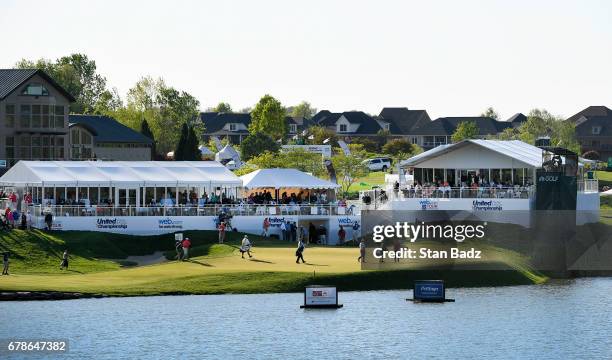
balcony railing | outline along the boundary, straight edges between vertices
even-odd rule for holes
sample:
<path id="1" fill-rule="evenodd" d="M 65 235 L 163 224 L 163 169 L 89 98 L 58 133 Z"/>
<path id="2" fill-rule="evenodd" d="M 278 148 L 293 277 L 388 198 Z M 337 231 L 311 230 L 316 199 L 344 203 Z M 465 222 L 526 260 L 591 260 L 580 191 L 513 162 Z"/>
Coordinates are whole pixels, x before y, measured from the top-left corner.
<path id="1" fill-rule="evenodd" d="M 148 207 L 126 206 L 112 207 L 108 206 L 58 205 L 50 205 L 46 206 L 36 205 L 30 205 L 33 216 L 43 216 L 49 212 L 54 216 L 110 216 L 114 217 L 121 216 L 217 216 L 222 213 L 238 216 L 267 216 L 290 215 L 358 215 L 359 209 L 354 205 L 349 206 L 305 204 L 301 205 L 255 205 L 251 204 L 239 205 L 220 205 L 192 206 L 170 206 Z"/>
<path id="2" fill-rule="evenodd" d="M 364 205 L 372 205 L 376 208 L 390 200 L 400 201 L 408 199 L 423 199 L 427 198 L 450 199 L 473 198 L 482 198 L 489 199 L 493 198 L 502 199 L 531 199 L 534 194 L 534 186 L 517 186 L 510 187 L 479 187 L 475 188 L 465 187 L 428 187 L 424 187 L 396 190 L 391 189 L 383 190 L 379 189 L 364 191 L 361 194 L 361 199 Z"/>
<path id="3" fill-rule="evenodd" d="M 578 187 L 578 191 L 584 193 L 591 193 L 595 192 L 596 194 L 599 190 L 598 186 L 598 180 L 596 179 L 586 179 L 584 180 L 579 180 L 577 183 Z"/>

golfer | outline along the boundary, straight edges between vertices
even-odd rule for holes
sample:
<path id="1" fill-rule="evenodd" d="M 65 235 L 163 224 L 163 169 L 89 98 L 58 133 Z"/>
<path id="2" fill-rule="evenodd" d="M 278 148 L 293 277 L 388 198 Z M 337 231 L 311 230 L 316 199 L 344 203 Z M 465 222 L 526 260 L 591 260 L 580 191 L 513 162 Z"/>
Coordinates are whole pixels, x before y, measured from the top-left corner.
<path id="1" fill-rule="evenodd" d="M 365 239 L 362 239 L 359 245 L 360 255 L 357 260 L 360 262 L 364 263 L 366 262 L 365 258 L 366 252 L 366 246 Z"/>
<path id="2" fill-rule="evenodd" d="M 9 267 L 9 252 L 4 252 L 3 255 L 3 268 L 2 275 L 9 275 L 9 271 L 8 273 Z"/>
<path id="3" fill-rule="evenodd" d="M 241 255 L 244 260 L 244 253 L 246 252 L 249 256 L 250 259 L 252 256 L 250 252 L 250 250 L 252 246 L 249 240 L 247 235 L 246 234 L 242 240 L 242 241 L 240 249 Z"/>
<path id="4" fill-rule="evenodd" d="M 69 263 L 68 252 L 66 249 L 63 254 L 62 260 L 60 265 L 60 269 L 62 270 L 64 269 L 68 269 Z"/>
<path id="5" fill-rule="evenodd" d="M 297 247 L 295 255 L 296 255 L 296 262 L 298 265 L 301 258 L 303 264 L 305 261 L 303 257 L 303 253 L 305 248 L 305 246 L 304 242 L 300 239 L 298 243 L 298 247 Z"/>
<path id="6" fill-rule="evenodd" d="M 263 221 L 262 227 L 263 229 L 262 236 L 265 237 L 269 237 L 269 232 L 270 222 L 268 218 L 265 218 Z"/>

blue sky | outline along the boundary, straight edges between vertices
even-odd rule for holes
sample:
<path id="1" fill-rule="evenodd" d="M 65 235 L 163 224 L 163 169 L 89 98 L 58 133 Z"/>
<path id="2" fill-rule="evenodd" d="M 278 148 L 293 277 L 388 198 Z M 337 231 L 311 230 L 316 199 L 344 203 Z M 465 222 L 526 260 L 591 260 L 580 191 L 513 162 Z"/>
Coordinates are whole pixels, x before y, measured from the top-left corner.
<path id="1" fill-rule="evenodd" d="M 383 106 L 405 106 L 412 109 L 426 109 L 432 117 L 475 115 L 492 105 L 505 119 L 516 112 L 526 112 L 535 107 L 545 108 L 556 114 L 569 116 L 589 105 L 612 105 L 612 1 L 273 1 L 269 0 L 247 1 L 27 1 L 3 0 L 0 4 L 0 29 L 3 35 L 0 49 L 0 67 L 10 67 L 21 58 L 54 58 L 74 52 L 83 52 L 96 60 L 99 70 L 122 95 L 143 75 L 161 76 L 168 84 L 191 93 L 199 99 L 203 109 L 220 101 L 227 101 L 236 109 L 252 105 L 265 93 L 270 93 L 287 106 L 307 99 L 317 108 L 335 111 L 356 110 L 378 113 Z"/>

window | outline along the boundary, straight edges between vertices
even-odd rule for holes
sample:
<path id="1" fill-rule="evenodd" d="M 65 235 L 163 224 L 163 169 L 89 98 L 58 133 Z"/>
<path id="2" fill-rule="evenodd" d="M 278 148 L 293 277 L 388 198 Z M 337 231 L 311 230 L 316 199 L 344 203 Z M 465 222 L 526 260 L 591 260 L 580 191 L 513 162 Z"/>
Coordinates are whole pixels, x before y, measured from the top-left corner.
<path id="1" fill-rule="evenodd" d="M 6 112 L 6 127 L 14 127 L 15 123 L 16 112 L 15 105 L 13 104 L 7 104 L 5 108 Z"/>
<path id="2" fill-rule="evenodd" d="M 42 127 L 46 129 L 52 127 L 52 119 L 50 122 L 49 113 L 49 105 L 42 105 Z"/>
<path id="3" fill-rule="evenodd" d="M 32 128 L 40 128 L 41 126 L 41 105 L 32 105 L 31 110 L 32 110 L 31 119 L 31 124 Z"/>
<path id="4" fill-rule="evenodd" d="M 20 108 L 20 127 L 24 128 L 28 128 L 30 127 L 31 109 L 30 105 L 21 105 Z"/>
<path id="5" fill-rule="evenodd" d="M 6 137 L 6 153 L 7 159 L 9 159 L 10 160 L 15 158 L 15 138 L 11 136 L 7 136 L 9 137 Z"/>
<path id="6" fill-rule="evenodd" d="M 347 132 L 347 128 L 348 128 L 346 124 L 339 124 L 338 129 L 339 132 Z"/>
<path id="7" fill-rule="evenodd" d="M 47 96 L 50 94 L 49 93 L 46 87 L 45 88 L 42 84 L 36 83 L 31 83 L 33 84 L 28 84 L 24 90 L 22 91 L 22 95 L 35 96 Z"/>
<path id="8" fill-rule="evenodd" d="M 74 145 L 79 145 L 80 143 L 80 138 L 78 129 L 72 129 L 71 132 L 71 143 Z"/>
<path id="9" fill-rule="evenodd" d="M 237 129 L 237 125 L 234 123 L 230 123 L 229 126 L 229 131 L 236 131 Z"/>
<path id="10" fill-rule="evenodd" d="M 385 123 L 384 125 L 383 123 L 383 129 L 387 131 L 391 130 L 390 129 L 390 125 L 389 123 Z"/>
<path id="11" fill-rule="evenodd" d="M 295 124 L 289 124 L 290 126 L 290 132 L 292 133 L 296 133 L 297 131 L 297 125 Z"/>
<path id="12" fill-rule="evenodd" d="M 601 132 L 601 126 L 593 126 L 592 129 L 592 134 L 595 135 L 599 135 Z"/>
<path id="13" fill-rule="evenodd" d="M 57 105 L 53 108 L 55 108 L 55 128 L 64 128 L 65 126 L 65 111 L 64 106 Z"/>
<path id="14" fill-rule="evenodd" d="M 418 144 L 418 138 L 416 137 L 411 137 L 411 143 L 414 144 Z"/>

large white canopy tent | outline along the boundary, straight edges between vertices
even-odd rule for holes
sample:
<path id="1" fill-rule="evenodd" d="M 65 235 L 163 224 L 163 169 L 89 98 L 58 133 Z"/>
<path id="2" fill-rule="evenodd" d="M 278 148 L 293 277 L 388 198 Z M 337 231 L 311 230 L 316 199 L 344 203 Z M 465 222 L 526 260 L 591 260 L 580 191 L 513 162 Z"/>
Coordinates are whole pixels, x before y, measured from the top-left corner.
<path id="1" fill-rule="evenodd" d="M 260 169 L 239 177 L 243 182 L 244 187 L 248 193 L 261 189 L 273 189 L 277 191 L 277 196 L 279 191 L 283 190 L 289 193 L 304 190 L 318 190 L 333 191 L 341 186 L 329 181 L 321 179 L 304 172 L 294 169 L 275 168 L 273 169 Z"/>
<path id="2" fill-rule="evenodd" d="M 218 188 L 233 189 L 234 196 L 237 195 L 236 189 L 242 186 L 242 181 L 230 171 L 220 163 L 211 161 L 57 161 L 20 161 L 0 178 L 0 186 L 31 189 L 35 199 L 48 199 L 60 197 L 62 193 L 67 197 L 68 188 L 85 188 L 89 199 L 101 197 L 99 189 L 96 196 L 91 196 L 90 188 L 98 188 L 108 189 L 107 195 L 110 199 L 119 197 L 119 190 L 132 190 L 137 198 L 130 205 L 145 204 L 150 200 L 146 195 L 147 189 L 153 189 L 153 199 L 168 197 L 168 187 L 178 201 L 178 195 L 179 189 L 198 189 L 199 193 L 206 191 L 211 192 Z M 164 194 L 155 194 L 155 189 L 164 188 Z M 64 188 L 57 196 L 56 188 Z M 79 195 L 83 194 L 76 190 L 77 202 Z"/>

